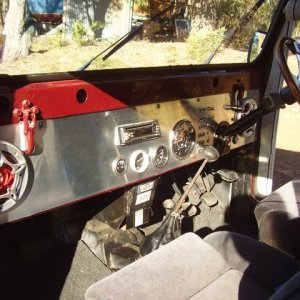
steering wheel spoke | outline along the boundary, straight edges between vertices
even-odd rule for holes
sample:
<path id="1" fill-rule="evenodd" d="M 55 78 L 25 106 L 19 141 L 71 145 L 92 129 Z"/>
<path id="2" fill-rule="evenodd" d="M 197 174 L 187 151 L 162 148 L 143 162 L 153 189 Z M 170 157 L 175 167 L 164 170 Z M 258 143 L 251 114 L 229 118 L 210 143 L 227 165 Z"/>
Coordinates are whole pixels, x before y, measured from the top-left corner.
<path id="1" fill-rule="evenodd" d="M 285 80 L 287 85 L 296 101 L 300 104 L 300 76 L 299 72 L 300 68 L 300 46 L 299 42 L 289 37 L 285 37 L 281 39 L 281 40 L 278 44 L 276 50 L 276 56 L 280 69 Z M 293 75 L 290 70 L 287 63 L 286 52 L 286 50 L 290 51 L 291 53 L 292 54 L 296 56 L 298 67 L 298 76 Z"/>

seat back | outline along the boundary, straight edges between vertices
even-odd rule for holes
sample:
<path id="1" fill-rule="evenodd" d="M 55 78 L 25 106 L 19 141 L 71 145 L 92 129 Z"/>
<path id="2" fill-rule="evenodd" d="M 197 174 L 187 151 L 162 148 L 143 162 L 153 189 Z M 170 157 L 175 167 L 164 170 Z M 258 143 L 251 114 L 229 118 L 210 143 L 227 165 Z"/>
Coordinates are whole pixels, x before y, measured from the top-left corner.
<path id="1" fill-rule="evenodd" d="M 288 253 L 296 258 L 300 258 L 300 234 L 299 236 L 300 228 L 300 178 L 296 178 L 278 189 L 258 203 L 254 211 L 258 226 L 259 232 L 259 239 L 264 242 L 272 246 Z"/>

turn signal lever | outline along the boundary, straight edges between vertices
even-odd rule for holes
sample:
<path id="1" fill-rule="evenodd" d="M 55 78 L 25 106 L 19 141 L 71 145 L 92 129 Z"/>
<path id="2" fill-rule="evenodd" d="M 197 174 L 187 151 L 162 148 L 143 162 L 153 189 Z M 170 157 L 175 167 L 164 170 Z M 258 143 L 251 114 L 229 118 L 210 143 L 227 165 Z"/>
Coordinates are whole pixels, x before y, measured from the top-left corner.
<path id="1" fill-rule="evenodd" d="M 256 110 L 254 110 L 244 117 L 240 119 L 234 123 L 228 126 L 220 126 L 216 133 L 219 138 L 227 138 L 241 133 L 246 130 L 257 122 L 263 117 L 269 113 L 285 107 L 285 104 L 292 104 L 296 102 L 292 96 L 288 88 L 284 87 L 279 93 L 274 93 L 270 94 L 268 98 L 263 101 Z"/>

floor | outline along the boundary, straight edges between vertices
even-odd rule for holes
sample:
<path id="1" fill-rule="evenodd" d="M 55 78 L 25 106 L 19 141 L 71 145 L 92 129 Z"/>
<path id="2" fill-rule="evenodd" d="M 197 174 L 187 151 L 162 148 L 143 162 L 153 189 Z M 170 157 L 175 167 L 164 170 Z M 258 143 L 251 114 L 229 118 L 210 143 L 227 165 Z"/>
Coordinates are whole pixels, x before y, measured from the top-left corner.
<path id="1" fill-rule="evenodd" d="M 111 273 L 103 264 L 89 249 L 82 241 L 76 242 L 67 242 L 52 237 L 50 238 L 40 232 L 34 221 L 30 220 L 14 224 L 5 225 L 1 227 L 0 232 L 1 245 L 0 250 L 0 262 L 1 268 L 0 277 L 1 299 L 4 300 L 12 299 L 51 300 L 77 300 L 84 299 L 84 295 L 87 288 L 95 282 L 107 276 Z"/>

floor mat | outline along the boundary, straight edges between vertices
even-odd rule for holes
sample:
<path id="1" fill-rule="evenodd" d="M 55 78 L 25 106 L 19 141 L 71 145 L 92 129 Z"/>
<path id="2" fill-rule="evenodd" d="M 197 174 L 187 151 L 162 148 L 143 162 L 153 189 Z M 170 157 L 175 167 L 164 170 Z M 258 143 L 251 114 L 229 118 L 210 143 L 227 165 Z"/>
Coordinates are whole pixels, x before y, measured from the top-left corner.
<path id="1" fill-rule="evenodd" d="M 92 284 L 110 274 L 110 272 L 103 264 L 88 248 L 82 241 L 75 243 L 67 243 L 53 238 L 48 239 L 38 233 L 35 229 L 31 230 L 23 230 L 23 226 L 12 226 L 11 230 L 1 231 L 0 238 L 1 243 L 0 252 L 0 265 L 1 267 L 0 278 L 1 300 L 12 299 L 51 300 L 62 299 L 70 299 L 75 300 L 84 299 L 84 295 L 87 288 Z"/>
<path id="2" fill-rule="evenodd" d="M 59 300 L 65 300 L 84 299 L 84 295 L 87 288 L 94 283 L 99 280 L 107 276 L 111 273 L 105 266 L 89 249 L 82 241 L 79 241 L 77 246 L 73 260 L 61 294 Z"/>

